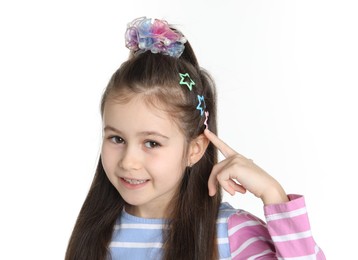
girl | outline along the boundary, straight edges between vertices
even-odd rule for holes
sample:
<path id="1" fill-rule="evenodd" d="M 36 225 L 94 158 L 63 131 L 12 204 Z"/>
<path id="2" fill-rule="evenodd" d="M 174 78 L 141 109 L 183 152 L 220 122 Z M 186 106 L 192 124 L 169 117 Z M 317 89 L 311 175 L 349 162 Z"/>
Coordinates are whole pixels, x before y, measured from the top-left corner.
<path id="1" fill-rule="evenodd" d="M 66 259 L 176 259 L 278 259 L 326 259 L 312 238 L 303 196 L 287 195 L 279 183 L 250 160 L 237 153 L 217 137 L 216 112 L 216 97 L 214 84 L 209 75 L 200 68 L 191 46 L 180 32 L 170 27 L 165 21 L 143 18 L 133 20 L 126 32 L 126 45 L 131 51 L 130 57 L 113 75 L 103 95 L 101 106 L 103 126 L 103 141 L 101 155 L 91 188 L 80 212 L 67 248 Z M 263 201 L 267 224 L 244 210 L 233 209 L 229 204 L 221 202 L 221 186 L 233 196 L 236 192 L 244 193 L 248 190 Z M 225 156 L 225 160 L 217 163 L 217 149 Z"/>

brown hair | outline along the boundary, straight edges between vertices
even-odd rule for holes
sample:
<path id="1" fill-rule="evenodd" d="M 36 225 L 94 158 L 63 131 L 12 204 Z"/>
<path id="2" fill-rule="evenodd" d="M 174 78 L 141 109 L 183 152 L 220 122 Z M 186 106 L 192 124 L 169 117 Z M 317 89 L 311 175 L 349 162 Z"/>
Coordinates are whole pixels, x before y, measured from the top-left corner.
<path id="1" fill-rule="evenodd" d="M 195 109 L 198 103 L 197 95 L 203 95 L 205 99 L 206 109 L 210 114 L 208 124 L 210 131 L 217 133 L 216 116 L 216 96 L 214 83 L 208 73 L 200 68 L 194 53 L 188 41 L 185 45 L 185 50 L 180 58 L 174 58 L 169 56 L 147 52 L 135 55 L 121 65 L 119 69 L 114 73 L 102 97 L 101 108 L 102 115 L 105 103 L 110 98 L 127 97 L 133 94 L 139 93 L 144 95 L 146 101 L 167 111 L 184 134 L 188 143 L 199 135 L 203 133 L 205 116 L 200 116 L 200 111 Z M 218 193 L 211 198 L 208 194 L 208 180 L 213 166 L 217 161 L 217 149 L 210 143 L 204 155 L 194 166 L 186 168 L 181 184 L 171 206 L 168 210 L 169 215 L 168 222 L 169 229 L 162 232 L 164 236 L 163 258 L 167 260 L 178 259 L 218 259 L 218 250 L 216 232 L 216 221 L 221 199 L 220 188 Z M 109 256 L 108 247 L 112 234 L 115 221 L 121 214 L 125 202 L 118 192 L 108 179 L 102 165 L 100 157 L 92 185 L 80 212 L 67 248 L 66 259 L 104 259 Z M 185 85 L 179 85 L 180 78 L 178 73 L 189 73 L 195 84 L 191 92 Z"/>

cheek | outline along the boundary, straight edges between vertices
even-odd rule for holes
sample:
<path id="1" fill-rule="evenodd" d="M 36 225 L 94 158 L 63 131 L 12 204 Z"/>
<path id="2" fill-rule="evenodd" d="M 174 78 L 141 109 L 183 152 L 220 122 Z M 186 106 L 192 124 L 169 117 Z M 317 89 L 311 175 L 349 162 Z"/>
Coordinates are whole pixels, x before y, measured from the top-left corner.
<path id="1" fill-rule="evenodd" d="M 153 158 L 151 158 L 150 163 L 149 163 L 151 167 L 157 169 L 161 171 L 173 172 L 183 172 L 184 168 L 185 168 L 185 164 L 183 160 L 183 154 L 181 149 L 180 148 L 174 149 L 169 149 L 157 156 Z"/>
<path id="2" fill-rule="evenodd" d="M 114 155 L 107 146 L 103 145 L 101 151 L 101 157 L 102 165 L 107 175 L 112 172 L 115 167 Z"/>

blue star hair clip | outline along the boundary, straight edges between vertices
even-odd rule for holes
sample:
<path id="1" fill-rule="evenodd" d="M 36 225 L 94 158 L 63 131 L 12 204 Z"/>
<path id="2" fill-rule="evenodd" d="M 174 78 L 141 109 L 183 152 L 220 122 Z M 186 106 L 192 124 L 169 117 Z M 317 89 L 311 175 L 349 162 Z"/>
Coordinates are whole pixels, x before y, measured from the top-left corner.
<path id="1" fill-rule="evenodd" d="M 182 85 L 186 85 L 189 89 L 191 92 L 194 85 L 195 87 L 195 83 L 191 78 L 188 73 L 182 74 L 184 73 L 179 73 L 180 79 L 181 77 L 179 84 Z"/>
<path id="2" fill-rule="evenodd" d="M 206 107 L 205 100 L 204 101 L 204 97 L 203 95 L 199 96 L 201 95 L 197 95 L 198 101 L 199 103 L 196 108 L 198 111 L 199 109 L 202 117 L 204 115 L 204 111 Z"/>

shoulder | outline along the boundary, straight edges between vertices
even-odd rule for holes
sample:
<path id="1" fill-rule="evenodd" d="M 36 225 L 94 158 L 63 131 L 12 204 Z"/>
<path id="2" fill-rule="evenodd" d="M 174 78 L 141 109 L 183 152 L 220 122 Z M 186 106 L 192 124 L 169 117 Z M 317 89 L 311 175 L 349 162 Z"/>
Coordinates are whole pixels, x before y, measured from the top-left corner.
<path id="1" fill-rule="evenodd" d="M 226 219 L 230 217 L 232 215 L 239 211 L 241 211 L 240 209 L 236 209 L 231 206 L 228 202 L 222 202 L 219 208 L 218 218 L 221 219 Z"/>
<path id="2" fill-rule="evenodd" d="M 270 237 L 267 230 L 267 225 L 263 220 L 247 211 L 240 209 L 234 209 L 231 205 L 227 204 L 222 209 L 221 215 L 226 217 L 227 226 L 228 230 L 228 235 L 230 239 L 235 239 L 236 235 L 243 239 L 247 239 L 247 237 L 258 236 L 263 236 L 268 238 Z"/>
<path id="3" fill-rule="evenodd" d="M 234 233 L 240 229 L 246 230 L 247 229 L 251 231 L 251 227 L 257 226 L 266 229 L 266 223 L 262 220 L 256 216 L 242 209 L 236 209 L 232 207 L 229 203 L 223 202 L 219 209 L 218 219 L 218 223 L 225 223 L 227 227 L 228 231 L 228 236 L 230 236 Z"/>
<path id="4" fill-rule="evenodd" d="M 220 207 L 219 209 L 218 220 L 220 222 L 225 222 L 229 225 L 228 226 L 229 229 L 239 225 L 243 226 L 256 225 L 261 225 L 266 226 L 265 222 L 256 216 L 242 209 L 236 209 L 231 206 L 228 202 L 223 202 Z"/>
<path id="5" fill-rule="evenodd" d="M 253 255 L 259 256 L 263 251 L 267 255 L 272 255 L 274 251 L 274 247 L 265 222 L 256 216 L 242 209 L 236 209 L 227 203 L 222 203 L 222 204 L 219 210 L 219 216 L 218 220 L 225 224 L 221 227 L 226 230 L 221 230 L 222 233 L 226 233 L 231 259 L 248 259 L 245 257 L 255 256 Z"/>

